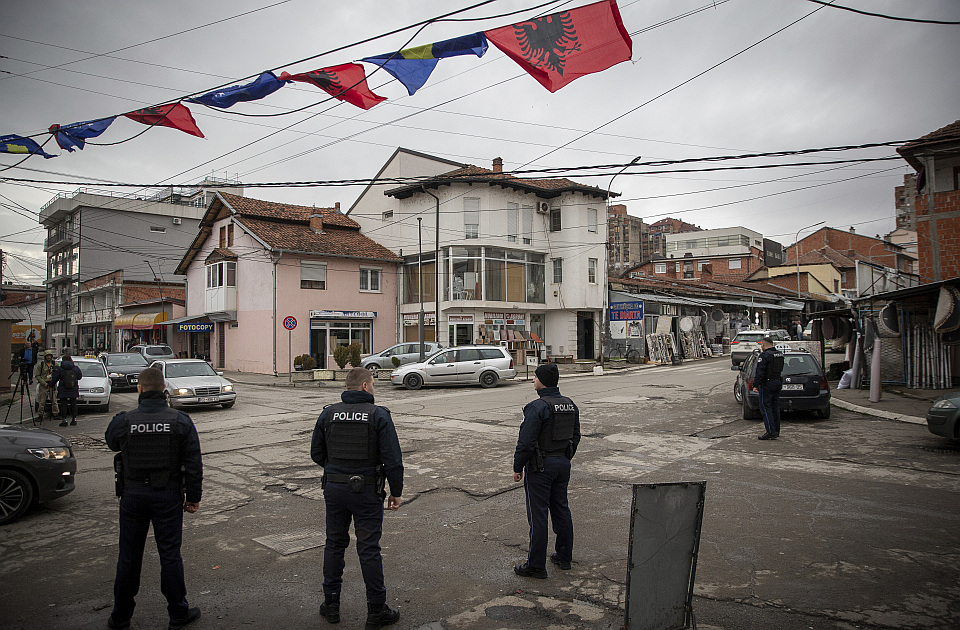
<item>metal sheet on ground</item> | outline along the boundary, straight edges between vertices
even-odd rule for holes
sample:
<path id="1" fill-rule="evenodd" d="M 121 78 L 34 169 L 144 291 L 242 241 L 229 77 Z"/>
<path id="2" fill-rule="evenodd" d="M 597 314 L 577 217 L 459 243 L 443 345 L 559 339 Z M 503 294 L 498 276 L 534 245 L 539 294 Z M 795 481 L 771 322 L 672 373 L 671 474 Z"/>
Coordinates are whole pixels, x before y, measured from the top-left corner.
<path id="1" fill-rule="evenodd" d="M 702 520 L 706 481 L 657 484 L 634 484 L 628 561 L 626 609 L 626 627 L 630 630 L 668 630 L 688 627 L 693 620 L 691 603 Z"/>

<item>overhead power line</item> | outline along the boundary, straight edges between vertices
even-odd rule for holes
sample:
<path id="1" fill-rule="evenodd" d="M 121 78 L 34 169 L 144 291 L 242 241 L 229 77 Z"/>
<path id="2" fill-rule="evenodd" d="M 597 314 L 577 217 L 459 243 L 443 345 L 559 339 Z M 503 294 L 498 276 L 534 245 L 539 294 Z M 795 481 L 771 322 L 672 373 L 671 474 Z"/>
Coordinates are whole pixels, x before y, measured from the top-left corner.
<path id="1" fill-rule="evenodd" d="M 960 25 L 960 21 L 947 21 L 902 17 L 885 14 L 870 12 L 836 4 L 822 0 L 807 0 L 810 2 L 833 8 L 847 11 L 862 15 L 897 21 L 928 24 L 947 25 Z"/>

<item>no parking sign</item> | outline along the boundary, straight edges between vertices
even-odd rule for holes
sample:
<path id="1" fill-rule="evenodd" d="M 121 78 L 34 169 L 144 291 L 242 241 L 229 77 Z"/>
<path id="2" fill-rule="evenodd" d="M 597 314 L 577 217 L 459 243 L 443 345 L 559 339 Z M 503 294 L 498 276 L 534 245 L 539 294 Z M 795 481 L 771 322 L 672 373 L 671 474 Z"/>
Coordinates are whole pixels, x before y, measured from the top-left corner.
<path id="1" fill-rule="evenodd" d="M 288 359 L 289 363 L 288 376 L 288 382 L 292 383 L 292 330 L 296 328 L 297 324 L 297 319 L 293 316 L 286 316 L 283 321 L 284 328 L 288 330 Z"/>
<path id="2" fill-rule="evenodd" d="M 287 330 L 291 331 L 296 328 L 297 324 L 296 318 L 292 316 L 287 316 L 283 321 L 283 325 Z"/>

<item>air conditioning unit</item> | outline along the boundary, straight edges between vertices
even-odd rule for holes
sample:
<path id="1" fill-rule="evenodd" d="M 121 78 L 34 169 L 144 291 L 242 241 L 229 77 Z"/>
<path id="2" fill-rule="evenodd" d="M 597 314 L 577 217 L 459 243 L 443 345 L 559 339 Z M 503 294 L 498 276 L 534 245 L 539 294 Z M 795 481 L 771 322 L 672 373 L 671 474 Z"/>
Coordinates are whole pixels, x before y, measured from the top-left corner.
<path id="1" fill-rule="evenodd" d="M 182 218 L 178 217 L 173 217 L 172 219 L 172 223 L 175 225 L 181 225 L 182 223 Z"/>
<path id="2" fill-rule="evenodd" d="M 540 202 L 537 206 L 537 212 L 540 214 L 548 214 L 550 211 L 550 207 L 549 203 L 545 202 Z"/>

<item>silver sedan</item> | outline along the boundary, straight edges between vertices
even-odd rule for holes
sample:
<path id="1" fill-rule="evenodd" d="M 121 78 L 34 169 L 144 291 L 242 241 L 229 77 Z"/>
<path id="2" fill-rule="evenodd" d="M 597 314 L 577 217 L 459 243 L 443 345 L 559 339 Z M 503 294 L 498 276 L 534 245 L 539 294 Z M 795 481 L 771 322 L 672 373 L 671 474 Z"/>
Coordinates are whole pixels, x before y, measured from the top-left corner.
<path id="1" fill-rule="evenodd" d="M 172 360 L 156 361 L 150 366 L 160 369 L 165 379 L 165 394 L 168 404 L 172 407 L 207 405 L 220 405 L 225 408 L 231 408 L 237 399 L 233 384 L 222 377 L 222 373 L 215 372 L 207 361 L 199 359 L 170 359 Z"/>

